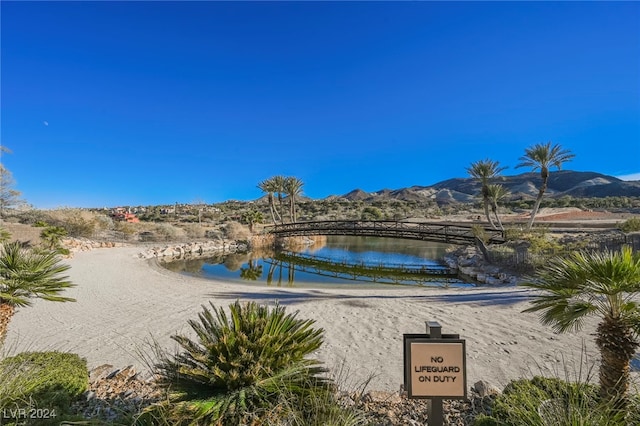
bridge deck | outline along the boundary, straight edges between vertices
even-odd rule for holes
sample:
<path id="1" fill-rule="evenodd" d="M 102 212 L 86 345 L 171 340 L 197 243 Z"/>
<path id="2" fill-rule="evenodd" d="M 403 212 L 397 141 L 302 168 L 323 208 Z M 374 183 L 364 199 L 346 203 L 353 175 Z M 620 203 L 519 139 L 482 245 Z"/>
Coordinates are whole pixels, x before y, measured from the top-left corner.
<path id="1" fill-rule="evenodd" d="M 274 225 L 267 227 L 268 232 L 280 237 L 320 235 L 343 235 L 368 236 L 422 240 L 464 245 L 475 243 L 474 226 L 448 223 L 389 221 L 348 221 L 323 221 L 303 222 Z M 489 244 L 500 244 L 506 242 L 502 231 L 489 228 L 483 228 Z"/>

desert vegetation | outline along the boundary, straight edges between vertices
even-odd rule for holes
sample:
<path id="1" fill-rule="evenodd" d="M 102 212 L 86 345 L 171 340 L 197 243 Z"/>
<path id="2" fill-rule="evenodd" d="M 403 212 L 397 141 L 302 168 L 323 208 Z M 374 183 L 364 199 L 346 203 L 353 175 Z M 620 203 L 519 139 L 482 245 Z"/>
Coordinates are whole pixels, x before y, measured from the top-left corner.
<path id="1" fill-rule="evenodd" d="M 38 229 L 38 239 L 26 244 L 0 227 L 0 350 L 15 309 L 28 307 L 34 299 L 63 302 L 74 301 L 63 292 L 74 286 L 64 274 L 69 268 L 61 259 L 65 238 L 113 239 L 130 242 L 192 240 L 211 238 L 244 241 L 260 231 L 264 225 L 309 220 L 371 220 L 434 219 L 453 214 L 475 219 L 481 211 L 490 226 L 503 229 L 513 247 L 526 245 L 530 252 L 545 256 L 531 268 L 532 277 L 527 286 L 538 291 L 526 312 L 539 312 L 542 323 L 561 333 L 581 327 L 585 318 L 593 315 L 601 320 L 594 334 L 601 357 L 597 380 L 541 377 L 514 380 L 487 401 L 483 412 L 473 411 L 469 425 L 536 425 L 551 424 L 628 425 L 640 422 L 640 399 L 629 383 L 630 363 L 640 345 L 637 297 L 640 289 L 640 257 L 629 249 L 596 252 L 588 250 L 586 240 L 563 241 L 551 237 L 548 226 L 532 226 L 540 207 L 578 207 L 584 209 L 640 209 L 640 197 L 577 198 L 568 196 L 544 198 L 551 167 L 559 168 L 574 155 L 551 142 L 528 147 L 518 166 L 540 171 L 541 184 L 534 199 L 511 199 L 499 180 L 503 167 L 491 158 L 475 162 L 466 171 L 480 186 L 479 197 L 471 203 L 418 199 L 328 197 L 319 201 L 303 197 L 303 182 L 295 177 L 274 176 L 257 184 L 266 196 L 252 202 L 230 201 L 209 205 L 202 203 L 127 207 L 141 222 L 123 221 L 109 209 L 62 208 L 53 210 L 15 209 L 21 203 L 8 170 L 1 166 L 0 217 L 5 225 L 24 224 Z M 237 302 L 227 307 L 205 305 L 198 318 L 189 321 L 190 333 L 173 335 L 177 353 L 155 344 L 152 367 L 157 379 L 152 383 L 164 397 L 134 413 L 126 412 L 116 420 L 122 424 L 153 425 L 358 425 L 375 424 L 362 403 L 364 385 L 346 399 L 342 381 L 313 356 L 323 344 L 325 330 L 315 327 L 315 321 L 286 312 L 284 307 Z M 53 424 L 66 421 L 89 421 L 72 410 L 74 402 L 82 400 L 88 388 L 86 361 L 75 354 L 52 352 L 26 352 L 11 356 L 3 355 L 0 364 L 0 410 L 18 406 L 55 410 Z M 521 213 L 531 210 L 525 227 L 502 223 L 500 211 Z M 618 229 L 627 233 L 640 231 L 636 216 L 618 223 Z M 238 267 L 245 278 L 253 279 L 264 272 L 250 259 L 248 268 Z M 484 227 L 478 222 L 475 234 L 482 240 Z"/>
<path id="2" fill-rule="evenodd" d="M 600 397 L 603 401 L 610 402 L 617 407 L 624 408 L 628 401 L 630 363 L 639 345 L 638 336 L 640 331 L 639 306 L 636 297 L 640 292 L 640 255 L 634 253 L 626 246 L 621 252 L 576 252 L 570 257 L 552 259 L 548 265 L 539 271 L 536 278 L 525 285 L 543 292 L 535 297 L 527 312 L 540 312 L 540 318 L 543 323 L 552 326 L 557 332 L 565 332 L 582 327 L 585 316 L 596 316 L 601 319 L 596 332 L 596 342 L 601 354 L 601 362 L 599 374 L 600 390 Z"/>
<path id="3" fill-rule="evenodd" d="M 197 340 L 181 335 L 172 336 L 182 350 L 177 354 L 169 354 L 160 348 L 157 357 L 159 361 L 154 367 L 159 377 L 158 384 L 168 392 L 167 400 L 150 407 L 137 418 L 136 424 L 146 425 L 157 424 L 177 425 L 206 424 L 226 425 L 253 424 L 275 425 L 294 424 L 302 425 L 355 424 L 356 415 L 336 404 L 334 385 L 326 375 L 327 370 L 309 356 L 322 345 L 324 330 L 313 327 L 315 321 L 298 319 L 296 314 L 287 314 L 282 306 L 269 307 L 251 303 L 242 304 L 237 302 L 229 306 L 229 314 L 217 306 L 204 307 L 198 321 L 189 321 Z"/>
<path id="4" fill-rule="evenodd" d="M 3 414 L 3 424 L 10 425 L 26 424 L 33 425 L 57 425 L 66 420 L 83 420 L 72 412 L 72 403 L 82 397 L 83 393 L 88 390 L 87 362 L 74 353 L 52 352 L 25 352 L 0 360 L 0 410 Z"/>
<path id="5" fill-rule="evenodd" d="M 4 341 L 9 323 L 17 308 L 26 307 L 32 303 L 32 299 L 38 298 L 50 301 L 63 302 L 74 301 L 74 299 L 61 295 L 67 289 L 73 287 L 72 283 L 68 281 L 68 277 L 63 274 L 69 269 L 68 265 L 62 263 L 57 253 L 53 251 L 41 251 L 26 247 L 18 242 L 4 242 L 0 248 L 0 345 Z"/>

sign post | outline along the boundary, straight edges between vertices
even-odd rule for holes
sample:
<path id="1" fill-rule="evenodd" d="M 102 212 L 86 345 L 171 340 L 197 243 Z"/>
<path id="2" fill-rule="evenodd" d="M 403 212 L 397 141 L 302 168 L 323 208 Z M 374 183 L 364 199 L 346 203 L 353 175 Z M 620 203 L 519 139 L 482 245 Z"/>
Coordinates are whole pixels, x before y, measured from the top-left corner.
<path id="1" fill-rule="evenodd" d="M 408 391 L 408 398 L 421 398 L 430 399 L 428 417 L 430 426 L 443 425 L 443 399 L 466 399 L 467 395 L 466 386 L 466 361 L 465 340 L 459 338 L 459 334 L 442 334 L 440 324 L 435 321 L 427 321 L 426 326 L 427 334 L 404 334 L 404 388 Z"/>

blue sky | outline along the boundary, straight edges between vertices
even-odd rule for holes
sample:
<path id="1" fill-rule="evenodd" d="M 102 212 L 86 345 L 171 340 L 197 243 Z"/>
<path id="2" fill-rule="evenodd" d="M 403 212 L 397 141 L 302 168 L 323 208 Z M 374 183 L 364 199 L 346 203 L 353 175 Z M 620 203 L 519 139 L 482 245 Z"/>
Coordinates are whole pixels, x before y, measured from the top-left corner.
<path id="1" fill-rule="evenodd" d="M 305 195 L 318 198 L 359 188 L 368 191 L 434 183 L 465 175 L 470 162 L 490 157 L 507 167 L 507 176 L 525 171 L 514 167 L 527 146 L 551 140 L 577 155 L 565 168 L 640 179 L 640 2 L 448 2 L 0 2 L 1 23 L 1 143 L 14 152 L 1 157 L 27 202 L 42 209 L 63 206 L 93 207 L 259 198 L 258 182 L 275 174 L 294 175 L 305 181 Z"/>

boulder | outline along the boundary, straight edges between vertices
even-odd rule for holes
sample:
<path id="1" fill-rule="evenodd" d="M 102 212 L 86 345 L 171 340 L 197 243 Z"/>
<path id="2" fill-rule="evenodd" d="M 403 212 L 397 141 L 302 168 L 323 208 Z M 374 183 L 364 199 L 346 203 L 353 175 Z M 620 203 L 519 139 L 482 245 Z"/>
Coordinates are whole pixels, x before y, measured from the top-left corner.
<path id="1" fill-rule="evenodd" d="M 472 386 L 472 391 L 478 394 L 479 397 L 483 398 L 489 396 L 499 395 L 500 391 L 496 388 L 488 383 L 481 380 L 477 382 Z"/>

